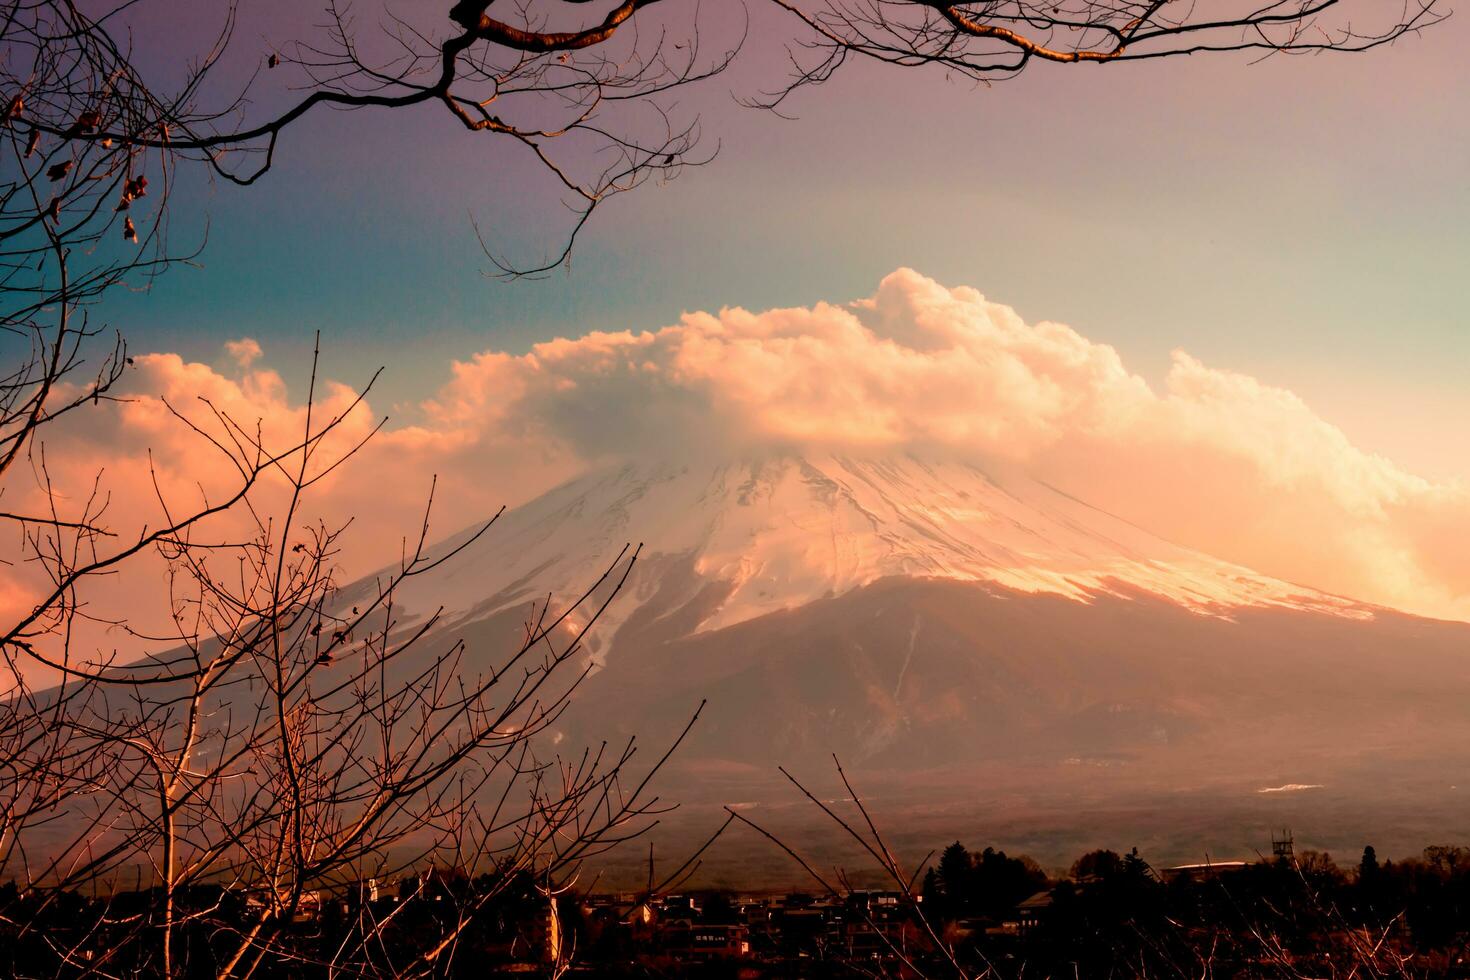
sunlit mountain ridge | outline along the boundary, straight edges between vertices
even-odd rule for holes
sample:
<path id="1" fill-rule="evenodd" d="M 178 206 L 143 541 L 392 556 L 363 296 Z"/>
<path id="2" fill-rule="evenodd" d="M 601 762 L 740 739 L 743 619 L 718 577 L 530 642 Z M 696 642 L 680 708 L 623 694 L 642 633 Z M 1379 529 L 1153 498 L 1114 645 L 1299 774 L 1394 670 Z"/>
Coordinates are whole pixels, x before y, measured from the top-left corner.
<path id="1" fill-rule="evenodd" d="M 1144 593 L 1205 616 L 1226 616 L 1241 608 L 1276 607 L 1371 619 L 1373 607 L 1279 580 L 1177 545 L 1015 471 L 1001 476 L 965 463 L 928 461 L 909 454 L 875 457 L 775 454 L 724 463 L 627 462 L 594 471 L 511 511 L 446 572 L 409 595 L 408 606 L 443 606 L 454 618 L 485 615 L 532 598 L 561 597 L 589 583 L 632 544 L 640 550 L 624 594 L 609 608 L 589 643 L 606 654 L 619 627 L 651 601 L 661 610 L 681 609 L 680 628 L 691 634 L 719 629 L 851 591 L 889 577 L 946 579 L 1088 602 L 1099 596 Z"/>

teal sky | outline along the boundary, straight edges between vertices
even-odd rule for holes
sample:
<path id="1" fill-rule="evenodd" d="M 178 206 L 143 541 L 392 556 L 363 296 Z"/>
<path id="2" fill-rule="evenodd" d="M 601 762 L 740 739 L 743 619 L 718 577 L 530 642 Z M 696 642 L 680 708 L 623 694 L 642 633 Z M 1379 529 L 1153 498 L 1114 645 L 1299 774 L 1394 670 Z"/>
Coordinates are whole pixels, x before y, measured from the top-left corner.
<path id="1" fill-rule="evenodd" d="M 905 264 L 951 285 L 972 285 L 1031 320 L 1056 319 L 1119 348 L 1130 367 L 1157 382 L 1174 348 L 1296 391 L 1355 440 L 1429 476 L 1470 475 L 1470 274 L 1470 130 L 1464 108 L 1470 100 L 1470 22 L 1458 17 L 1424 35 L 1366 55 L 1281 58 L 1252 66 L 1232 57 L 1104 66 L 1040 66 L 1017 80 L 982 89 L 938 75 L 860 65 L 798 99 L 794 122 L 735 106 L 729 92 L 749 92 L 775 61 L 758 40 L 739 69 L 681 97 L 722 151 L 712 165 L 612 202 L 586 231 L 570 269 L 536 283 L 487 280 L 469 215 L 521 256 L 554 246 L 565 215 L 515 148 L 463 132 L 442 112 L 325 114 L 287 134 L 274 172 L 255 189 L 184 184 L 176 201 L 175 242 L 186 243 L 210 220 L 203 267 L 174 269 L 151 290 L 109 307 L 135 346 L 219 363 L 224 339 L 252 335 L 286 374 L 320 327 L 332 376 L 351 382 L 387 364 L 384 403 L 410 404 L 432 392 L 452 359 L 489 347 L 518 350 L 552 335 L 665 325 L 686 309 L 841 301 L 870 294 L 881 276 Z M 239 42 L 250 49 L 293 29 L 270 8 L 243 22 Z"/>

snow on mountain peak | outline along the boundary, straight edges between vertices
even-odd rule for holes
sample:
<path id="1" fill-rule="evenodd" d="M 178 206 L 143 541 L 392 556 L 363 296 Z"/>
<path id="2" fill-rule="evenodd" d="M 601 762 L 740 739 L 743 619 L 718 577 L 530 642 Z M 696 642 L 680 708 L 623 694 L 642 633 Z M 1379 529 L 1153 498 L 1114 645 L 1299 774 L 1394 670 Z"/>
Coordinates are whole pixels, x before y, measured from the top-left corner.
<path id="1" fill-rule="evenodd" d="M 633 595 L 614 604 L 598 633 L 607 637 L 642 604 L 656 597 L 658 610 L 684 609 L 688 632 L 715 629 L 847 591 L 889 576 L 941 578 L 989 583 L 1026 592 L 1049 592 L 1085 601 L 1092 595 L 1141 590 L 1206 615 L 1225 615 L 1242 606 L 1285 606 L 1359 617 L 1373 615 L 1366 606 L 1289 584 L 1174 545 L 1035 480 L 1017 476 L 998 477 L 968 464 L 926 461 L 907 454 L 877 458 L 775 454 L 718 464 L 653 462 L 620 464 L 578 478 L 505 515 L 500 525 L 452 564 L 424 598 L 457 614 L 480 616 L 528 599 L 567 596 L 590 585 L 628 542 L 642 542 L 641 558 L 627 585 Z"/>

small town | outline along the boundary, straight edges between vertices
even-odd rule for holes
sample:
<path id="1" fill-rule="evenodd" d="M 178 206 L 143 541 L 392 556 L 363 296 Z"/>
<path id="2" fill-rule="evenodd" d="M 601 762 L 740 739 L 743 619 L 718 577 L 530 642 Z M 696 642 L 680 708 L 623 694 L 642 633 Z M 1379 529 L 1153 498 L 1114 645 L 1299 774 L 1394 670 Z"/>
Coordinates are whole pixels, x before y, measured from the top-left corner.
<path id="1" fill-rule="evenodd" d="M 702 977 L 750 980 L 863 975 L 909 977 L 945 975 L 947 966 L 974 976 L 1081 975 L 1169 975 L 1170 965 L 1193 959 L 1215 976 L 1317 976 L 1385 966 L 1434 976 L 1469 977 L 1470 849 L 1433 845 L 1417 858 L 1380 864 L 1370 846 L 1356 867 L 1341 870 L 1327 854 L 1294 851 L 1291 836 L 1280 836 L 1269 857 L 1153 868 L 1135 852 L 1092 851 L 1079 858 L 1066 875 L 1050 878 L 1028 860 L 991 849 L 972 854 L 956 842 L 924 873 L 922 890 L 853 890 L 831 895 L 693 890 L 672 894 L 562 892 L 548 896 L 528 875 L 511 876 L 513 887 L 446 869 L 274 898 L 269 891 L 199 887 L 180 899 L 193 925 L 179 937 L 193 976 L 211 974 L 218 934 L 258 917 L 271 905 L 290 908 L 285 940 L 303 965 L 324 960 L 333 949 L 370 944 L 367 960 L 386 973 L 447 948 L 475 976 Z M 28 900 L 6 885 L 8 908 L 34 906 L 40 930 L 6 925 L 0 940 L 15 952 L 16 975 L 29 975 L 53 957 L 56 943 L 67 944 L 76 975 L 122 971 L 143 923 L 159 915 L 156 894 L 121 894 L 104 901 L 37 892 Z"/>

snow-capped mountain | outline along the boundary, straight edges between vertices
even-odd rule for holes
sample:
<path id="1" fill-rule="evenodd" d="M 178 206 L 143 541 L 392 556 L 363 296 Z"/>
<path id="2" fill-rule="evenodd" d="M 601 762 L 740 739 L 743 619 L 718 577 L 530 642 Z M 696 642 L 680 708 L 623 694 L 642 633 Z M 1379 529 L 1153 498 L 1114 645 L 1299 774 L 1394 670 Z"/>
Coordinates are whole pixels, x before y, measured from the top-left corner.
<path id="1" fill-rule="evenodd" d="M 596 641 L 602 655 L 621 624 L 652 602 L 661 616 L 682 609 L 681 628 L 688 633 L 717 630 L 894 577 L 987 583 L 1025 593 L 1055 594 L 1077 600 L 1140 590 L 1202 615 L 1225 616 L 1242 607 L 1277 607 L 1370 618 L 1372 608 L 1261 575 L 1168 542 L 1040 482 L 1015 474 L 1000 476 L 963 463 L 933 463 L 907 455 L 876 459 L 835 456 L 773 455 L 729 463 L 624 463 L 584 475 L 507 514 L 492 532 L 425 589 L 419 604 L 442 605 L 456 617 L 487 615 L 532 598 L 565 597 L 594 580 L 631 542 L 643 548 L 626 593 L 605 615 Z"/>
<path id="2" fill-rule="evenodd" d="M 1088 807 L 1118 807 L 1133 828 L 1187 806 L 1233 826 L 1269 804 L 1269 813 L 1341 828 L 1391 819 L 1365 804 L 1421 807 L 1423 834 L 1440 832 L 1447 788 L 1462 784 L 1470 739 L 1470 625 L 1423 619 L 1294 585 L 1176 545 L 1022 474 L 917 458 L 772 454 L 734 461 L 621 463 L 590 473 L 505 514 L 492 530 L 403 596 L 409 610 L 445 609 L 444 634 L 494 654 L 518 645 L 531 604 L 549 599 L 563 609 L 617 562 L 627 544 L 643 546 L 631 575 L 584 644 L 596 665 L 558 725 L 557 744 L 573 749 L 633 737 L 665 744 L 707 700 L 698 724 L 660 781 L 670 798 L 716 808 L 733 800 L 768 805 L 789 795 L 775 776 L 777 764 L 820 774 L 836 752 L 871 786 L 887 786 L 898 809 L 947 798 L 961 815 L 1004 804 L 1014 813 L 1049 812 L 1060 840 L 1090 839 Z M 1290 785 L 1313 790 L 1257 796 L 1258 789 Z M 940 836 L 959 831 L 935 815 Z M 606 585 L 579 614 L 607 598 Z M 574 617 L 563 640 L 586 622 Z"/>

